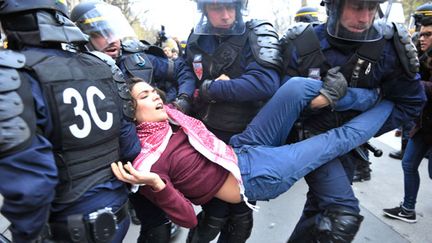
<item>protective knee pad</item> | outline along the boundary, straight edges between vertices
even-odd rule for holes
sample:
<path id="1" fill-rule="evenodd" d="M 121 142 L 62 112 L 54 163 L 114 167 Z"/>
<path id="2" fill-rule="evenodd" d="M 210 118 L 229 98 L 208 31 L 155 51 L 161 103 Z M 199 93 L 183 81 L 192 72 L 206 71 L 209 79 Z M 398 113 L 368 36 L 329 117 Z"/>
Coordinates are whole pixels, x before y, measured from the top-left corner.
<path id="1" fill-rule="evenodd" d="M 171 222 L 164 224 L 150 229 L 144 232 L 140 232 L 139 239 L 138 237 L 137 243 L 168 243 L 170 242 L 171 234 Z"/>
<path id="2" fill-rule="evenodd" d="M 186 242 L 189 243 L 207 243 L 215 239 L 221 230 L 221 229 L 225 224 L 228 218 L 219 218 L 210 216 L 203 211 L 197 215 L 198 221 L 198 225 L 194 228 L 190 230 Z"/>
<path id="3" fill-rule="evenodd" d="M 342 243 L 351 242 L 354 238 L 360 227 L 360 225 L 364 217 L 357 213 L 342 207 L 332 207 L 327 209 L 323 212 L 322 216 L 318 218 L 318 221 L 316 225 L 316 241 L 322 243 Z"/>
<path id="4" fill-rule="evenodd" d="M 241 243 L 245 242 L 250 236 L 252 231 L 253 223 L 253 214 L 252 209 L 246 212 L 241 214 L 235 214 L 230 216 L 227 223 L 222 232 L 218 240 L 218 243 Z"/>

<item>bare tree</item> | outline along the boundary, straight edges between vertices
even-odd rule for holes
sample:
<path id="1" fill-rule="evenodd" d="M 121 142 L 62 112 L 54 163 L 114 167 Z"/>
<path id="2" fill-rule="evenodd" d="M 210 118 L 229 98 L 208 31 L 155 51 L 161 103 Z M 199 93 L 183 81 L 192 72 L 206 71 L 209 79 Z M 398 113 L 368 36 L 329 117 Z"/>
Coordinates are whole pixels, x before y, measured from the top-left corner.
<path id="1" fill-rule="evenodd" d="M 289 13 L 290 6 L 289 1 L 281 0 L 271 0 L 273 17 L 274 16 L 276 17 L 275 18 L 273 22 L 274 27 L 276 30 L 280 35 L 286 32 L 289 26 L 292 24 L 293 18 Z"/>

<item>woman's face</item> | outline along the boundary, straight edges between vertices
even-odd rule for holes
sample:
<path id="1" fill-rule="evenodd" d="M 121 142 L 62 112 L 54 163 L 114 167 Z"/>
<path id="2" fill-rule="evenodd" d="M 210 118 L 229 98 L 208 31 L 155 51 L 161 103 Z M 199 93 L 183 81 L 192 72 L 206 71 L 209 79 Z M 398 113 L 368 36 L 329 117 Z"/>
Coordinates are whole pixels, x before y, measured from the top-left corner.
<path id="1" fill-rule="evenodd" d="M 136 107 L 135 116 L 137 123 L 148 122 L 156 122 L 168 120 L 168 116 L 163 106 L 163 102 L 159 95 L 155 89 L 145 82 L 137 82 L 133 87 L 131 91 L 132 97 L 136 103 Z"/>

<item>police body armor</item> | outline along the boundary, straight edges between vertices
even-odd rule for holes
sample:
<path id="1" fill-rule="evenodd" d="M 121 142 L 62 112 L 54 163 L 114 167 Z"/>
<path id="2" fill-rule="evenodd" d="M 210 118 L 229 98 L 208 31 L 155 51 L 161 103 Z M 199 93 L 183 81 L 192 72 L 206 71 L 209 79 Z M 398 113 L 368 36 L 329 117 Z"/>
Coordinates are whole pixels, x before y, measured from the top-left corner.
<path id="1" fill-rule="evenodd" d="M 47 134 L 54 147 L 54 154 L 59 173 L 60 182 L 56 189 L 55 203 L 69 203 L 78 199 L 84 192 L 98 184 L 108 181 L 114 177 L 110 167 L 111 163 L 119 160 L 119 149 L 120 123 L 122 111 L 121 102 L 111 72 L 110 67 L 95 56 L 88 53 L 77 54 L 71 57 L 49 56 L 41 52 L 31 50 L 22 52 L 26 55 L 26 66 L 34 72 L 41 86 L 47 103 L 54 128 L 52 135 Z"/>
<path id="2" fill-rule="evenodd" d="M 413 78 L 418 71 L 419 64 L 415 47 L 410 38 L 408 32 L 402 25 L 394 23 L 389 23 L 386 27 L 383 38 L 377 41 L 361 43 L 346 64 L 341 67 L 341 72 L 346 79 L 350 87 L 369 88 L 379 88 L 381 83 L 375 72 L 384 47 L 387 41 L 393 42 L 404 72 L 408 77 Z M 282 39 L 282 43 L 285 48 L 283 52 L 285 62 L 284 67 L 285 73 L 291 76 L 298 76 L 307 77 L 318 79 L 326 75 L 327 70 L 331 68 L 324 55 L 321 49 L 319 40 L 313 29 L 313 25 L 309 24 L 301 23 L 290 28 Z M 317 134 L 339 126 L 359 113 L 354 111 L 336 112 L 332 112 L 329 108 L 325 108 L 325 111 L 315 115 L 311 113 L 311 117 L 305 119 L 305 127 L 313 134 Z M 291 59 L 292 53 L 295 48 L 298 58 L 298 69 L 291 69 L 288 63 Z"/>
<path id="3" fill-rule="evenodd" d="M 144 80 L 150 84 L 155 85 L 159 88 L 163 90 L 167 90 L 174 85 L 174 62 L 168 59 L 161 48 L 154 46 L 150 45 L 146 45 L 136 40 L 130 40 L 122 42 L 122 54 L 119 58 L 118 62 L 125 72 L 128 77 L 138 77 Z M 168 63 L 167 80 L 159 80 L 156 82 L 153 77 L 153 72 L 154 68 L 150 60 L 147 56 L 148 54 L 164 58 L 166 58 Z"/>
<path id="4" fill-rule="evenodd" d="M 15 51 L 0 49 L 0 73 L 1 77 L 0 82 L 0 158 L 14 153 L 30 146 L 36 130 L 36 117 L 34 108 L 34 104 L 30 82 L 24 74 L 16 71 L 24 67 L 25 61 L 25 56 Z"/>
<path id="5" fill-rule="evenodd" d="M 282 63 L 278 41 L 278 37 L 272 26 L 266 22 L 253 20 L 246 23 L 246 30 L 244 34 L 240 35 L 224 36 L 220 37 L 224 40 L 217 48 L 213 54 L 206 53 L 198 44 L 200 35 L 192 34 L 189 38 L 186 53 L 189 63 L 193 65 L 199 65 L 201 75 L 197 75 L 197 71 L 195 70 L 196 75 L 199 80 L 199 86 L 205 80 L 214 80 L 222 74 L 226 74 L 233 79 L 237 78 L 244 74 L 244 70 L 241 61 L 243 49 L 248 47 L 247 42 L 249 42 L 252 53 L 250 60 L 245 60 L 249 63 L 255 61 L 264 66 L 270 68 L 280 71 Z M 200 104 L 196 104 L 196 110 L 197 116 L 208 126 L 219 130 L 237 133 L 242 132 L 264 104 L 261 100 L 251 102 L 212 102 L 204 105 Z"/>

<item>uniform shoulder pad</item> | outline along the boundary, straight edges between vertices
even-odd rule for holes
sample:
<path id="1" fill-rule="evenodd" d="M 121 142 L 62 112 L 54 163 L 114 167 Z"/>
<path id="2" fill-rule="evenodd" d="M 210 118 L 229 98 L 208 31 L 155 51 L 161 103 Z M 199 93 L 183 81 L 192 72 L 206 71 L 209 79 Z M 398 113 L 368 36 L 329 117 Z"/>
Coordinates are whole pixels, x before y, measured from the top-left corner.
<path id="1" fill-rule="evenodd" d="M 260 20 L 252 20 L 246 23 L 249 30 L 249 39 L 252 52 L 256 60 L 260 65 L 274 69 L 280 72 L 282 71 L 282 62 L 281 49 L 279 43 L 279 38 L 277 33 L 273 26 L 269 22 Z"/>
<path id="2" fill-rule="evenodd" d="M 402 24 L 397 23 L 393 23 L 395 33 L 393 37 L 393 40 L 399 59 L 404 70 L 410 77 L 414 77 L 419 70 L 419 66 L 420 66 L 416 48 L 412 41 L 408 31 Z"/>
<path id="3" fill-rule="evenodd" d="M 0 66 L 14 68 L 20 68 L 24 67 L 25 63 L 25 57 L 23 54 L 10 50 L 1 50 L 0 53 Z"/>
<path id="4" fill-rule="evenodd" d="M 125 52 L 136 53 L 145 51 L 148 49 L 148 45 L 146 45 L 142 42 L 137 40 L 131 39 L 133 40 L 128 40 L 122 41 L 122 50 L 127 51 Z"/>
<path id="5" fill-rule="evenodd" d="M 289 39 L 293 40 L 295 39 L 303 33 L 311 24 L 307 23 L 301 23 L 301 22 L 290 26 L 287 31 L 285 35 L 284 36 L 285 39 Z"/>
<path id="6" fill-rule="evenodd" d="M 35 126 L 29 126 L 29 122 L 35 121 L 35 118 L 32 116 L 33 112 L 33 100 L 31 95 L 27 92 L 31 92 L 30 83 L 23 79 L 16 69 L 24 67 L 25 63 L 25 57 L 23 54 L 9 50 L 0 50 L 0 76 L 2 77 L 0 80 L 0 157 L 5 156 L 24 147 L 29 145 L 31 141 L 30 137 L 34 134 Z"/>
<path id="7" fill-rule="evenodd" d="M 374 25 L 380 25 L 376 27 L 379 28 L 377 29 L 382 28 L 382 33 L 384 38 L 388 40 L 393 38 L 394 34 L 395 34 L 395 30 L 392 23 L 387 22 L 384 24 L 382 24 L 379 20 L 375 22 Z"/>

